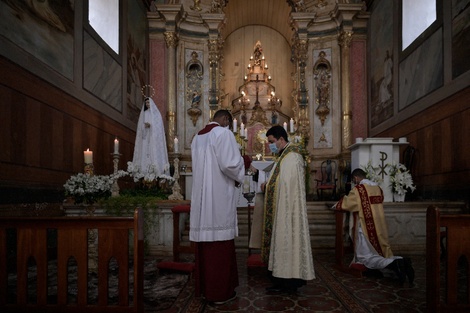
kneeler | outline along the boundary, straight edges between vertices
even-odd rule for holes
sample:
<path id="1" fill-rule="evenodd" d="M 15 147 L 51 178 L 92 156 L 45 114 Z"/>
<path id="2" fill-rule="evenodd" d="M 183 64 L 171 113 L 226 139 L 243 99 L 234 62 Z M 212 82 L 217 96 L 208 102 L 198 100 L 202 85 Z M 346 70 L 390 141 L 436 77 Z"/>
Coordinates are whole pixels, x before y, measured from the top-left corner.
<path id="1" fill-rule="evenodd" d="M 368 269 L 362 264 L 356 264 L 344 265 L 344 257 L 346 253 L 354 252 L 354 243 L 351 243 L 351 245 L 345 245 L 344 238 L 344 220 L 345 214 L 350 212 L 345 211 L 335 210 L 336 227 L 335 246 L 335 268 L 343 272 L 351 274 L 357 277 L 363 277 L 363 272 Z"/>
<path id="2" fill-rule="evenodd" d="M 185 245 L 181 245 L 180 235 L 179 231 L 180 219 L 180 213 L 190 213 L 190 205 L 177 205 L 172 208 L 173 220 L 173 261 L 162 261 L 157 264 L 157 268 L 164 270 L 171 270 L 181 272 L 185 272 L 190 274 L 194 271 L 195 267 L 195 263 L 183 262 L 180 261 L 180 253 L 188 253 L 195 254 L 195 246 L 193 242 L 189 246 Z"/>

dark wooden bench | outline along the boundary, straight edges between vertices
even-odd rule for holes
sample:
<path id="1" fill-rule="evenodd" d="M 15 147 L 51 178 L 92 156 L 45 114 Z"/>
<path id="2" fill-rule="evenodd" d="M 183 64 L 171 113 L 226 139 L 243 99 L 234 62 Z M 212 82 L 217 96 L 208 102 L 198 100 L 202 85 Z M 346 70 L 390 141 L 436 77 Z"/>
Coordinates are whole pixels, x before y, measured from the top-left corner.
<path id="1" fill-rule="evenodd" d="M 143 252 L 143 215 L 141 209 L 136 209 L 133 217 L 0 217 L 0 312 L 143 312 L 143 269 L 144 265 Z M 87 297 L 88 293 L 88 277 L 89 245 L 88 234 L 90 229 L 96 230 L 98 238 L 97 249 L 98 256 L 97 263 L 97 286 L 98 298 L 96 303 L 90 304 Z M 53 297 L 48 293 L 48 277 L 50 270 L 48 252 L 48 233 L 53 229 L 56 233 L 56 260 L 57 294 Z M 11 254 L 12 229 L 15 236 L 13 240 L 16 244 L 16 275 L 17 283 L 14 292 L 16 299 L 8 299 L 8 271 L 7 266 L 11 267 L 6 256 Z M 118 267 L 118 297 L 117 304 L 108 304 L 109 280 L 108 270 L 111 259 L 116 260 Z M 77 267 L 77 294 L 75 303 L 69 303 L 68 296 L 68 280 L 69 270 L 68 263 L 71 259 L 75 260 Z M 28 291 L 28 263 L 32 259 L 36 265 L 37 280 L 36 285 L 35 300 L 31 301 Z M 133 257 L 133 298 L 131 306 L 129 297 L 130 278 L 129 259 Z M 130 236 L 133 236 L 133 247 L 130 253 Z"/>
<path id="2" fill-rule="evenodd" d="M 466 214 L 442 214 L 436 206 L 429 206 L 427 210 L 426 221 L 426 300 L 427 312 L 470 312 L 470 271 L 469 267 L 470 261 L 470 215 Z M 459 281 L 459 261 L 466 260 L 466 277 L 465 282 Z M 440 228 L 445 228 L 446 242 L 446 249 L 443 260 L 441 261 L 441 241 L 442 229 Z M 441 262 L 444 269 L 444 275 L 441 275 Z M 464 293 L 463 299 L 458 297 Z M 442 290 L 446 293 L 441 295 Z"/>
<path id="3" fill-rule="evenodd" d="M 349 238 L 348 231 L 345 232 L 344 219 L 345 215 L 350 213 L 346 211 L 336 210 L 335 211 L 336 230 L 335 239 L 335 268 L 343 272 L 353 275 L 357 277 L 362 277 L 363 272 L 367 270 L 365 266 L 361 264 L 344 264 L 344 258 L 346 254 L 350 254 L 354 253 L 353 242 Z M 347 234 L 345 237 L 345 233 Z"/>

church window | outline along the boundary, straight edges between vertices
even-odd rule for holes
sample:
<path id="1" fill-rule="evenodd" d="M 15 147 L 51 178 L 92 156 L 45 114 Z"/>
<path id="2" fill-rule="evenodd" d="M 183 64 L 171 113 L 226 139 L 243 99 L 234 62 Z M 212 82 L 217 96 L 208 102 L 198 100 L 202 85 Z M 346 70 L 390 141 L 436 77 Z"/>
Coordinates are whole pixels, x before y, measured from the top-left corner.
<path id="1" fill-rule="evenodd" d="M 96 32 L 115 52 L 119 54 L 119 0 L 90 0 L 88 3 L 89 6 L 88 11 L 88 17 L 89 23 Z"/>
<path id="2" fill-rule="evenodd" d="M 437 18 L 436 7 L 436 0 L 402 0 L 402 50 L 404 50 L 428 28 Z"/>

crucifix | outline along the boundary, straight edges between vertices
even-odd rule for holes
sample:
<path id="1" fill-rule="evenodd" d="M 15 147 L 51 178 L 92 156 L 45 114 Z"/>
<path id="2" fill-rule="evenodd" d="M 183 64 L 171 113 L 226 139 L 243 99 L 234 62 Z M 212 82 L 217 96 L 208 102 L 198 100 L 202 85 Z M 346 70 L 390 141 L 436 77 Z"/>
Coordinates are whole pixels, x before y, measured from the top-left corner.
<path id="1" fill-rule="evenodd" d="M 261 80 L 259 80 L 259 76 L 257 73 L 256 78 L 256 80 L 254 81 L 256 84 L 256 98 L 255 105 L 254 109 L 255 109 L 260 106 L 260 103 L 258 98 L 259 92 L 258 82 L 261 82 Z"/>

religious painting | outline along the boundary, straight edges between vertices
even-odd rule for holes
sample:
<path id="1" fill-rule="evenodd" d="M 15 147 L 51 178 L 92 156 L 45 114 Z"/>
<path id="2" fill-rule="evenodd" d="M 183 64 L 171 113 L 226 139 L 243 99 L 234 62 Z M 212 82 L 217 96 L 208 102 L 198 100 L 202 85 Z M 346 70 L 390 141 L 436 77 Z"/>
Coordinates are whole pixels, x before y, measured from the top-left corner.
<path id="1" fill-rule="evenodd" d="M 452 0 L 452 67 L 453 79 L 470 70 L 470 62 L 468 62 L 468 57 L 470 54 L 470 0 Z"/>
<path id="2" fill-rule="evenodd" d="M 440 27 L 435 33 L 426 40 L 400 63 L 399 68 L 399 110 L 401 110 L 419 99 L 435 90 L 443 85 L 443 33 Z"/>
<path id="3" fill-rule="evenodd" d="M 127 53 L 128 51 L 127 68 L 127 114 L 129 119 L 133 121 L 137 121 L 143 102 L 144 96 L 155 96 L 150 91 L 146 93 L 142 91 L 142 87 L 148 84 L 147 68 L 148 64 L 148 59 L 146 46 L 147 30 L 146 8 L 138 1 L 128 0 L 128 15 L 127 20 L 132 22 L 128 24 Z M 155 91 L 155 86 L 151 86 L 154 87 L 147 90 Z"/>
<path id="4" fill-rule="evenodd" d="M 370 67 L 371 71 L 370 76 L 370 123 L 372 128 L 377 126 L 393 116 L 394 109 L 393 86 L 393 36 L 393 20 L 390 15 L 393 10 L 393 0 L 384 0 L 376 3 L 370 21 L 370 44 L 369 48 L 370 54 Z"/>
<path id="5" fill-rule="evenodd" d="M 0 2 L 0 35 L 4 37 L 20 48 L 33 56 L 65 77 L 71 80 L 73 79 L 74 39 L 74 1 L 55 0 L 43 1 L 28 1 L 4 0 Z M 34 28 L 34 32 L 30 31 Z"/>

